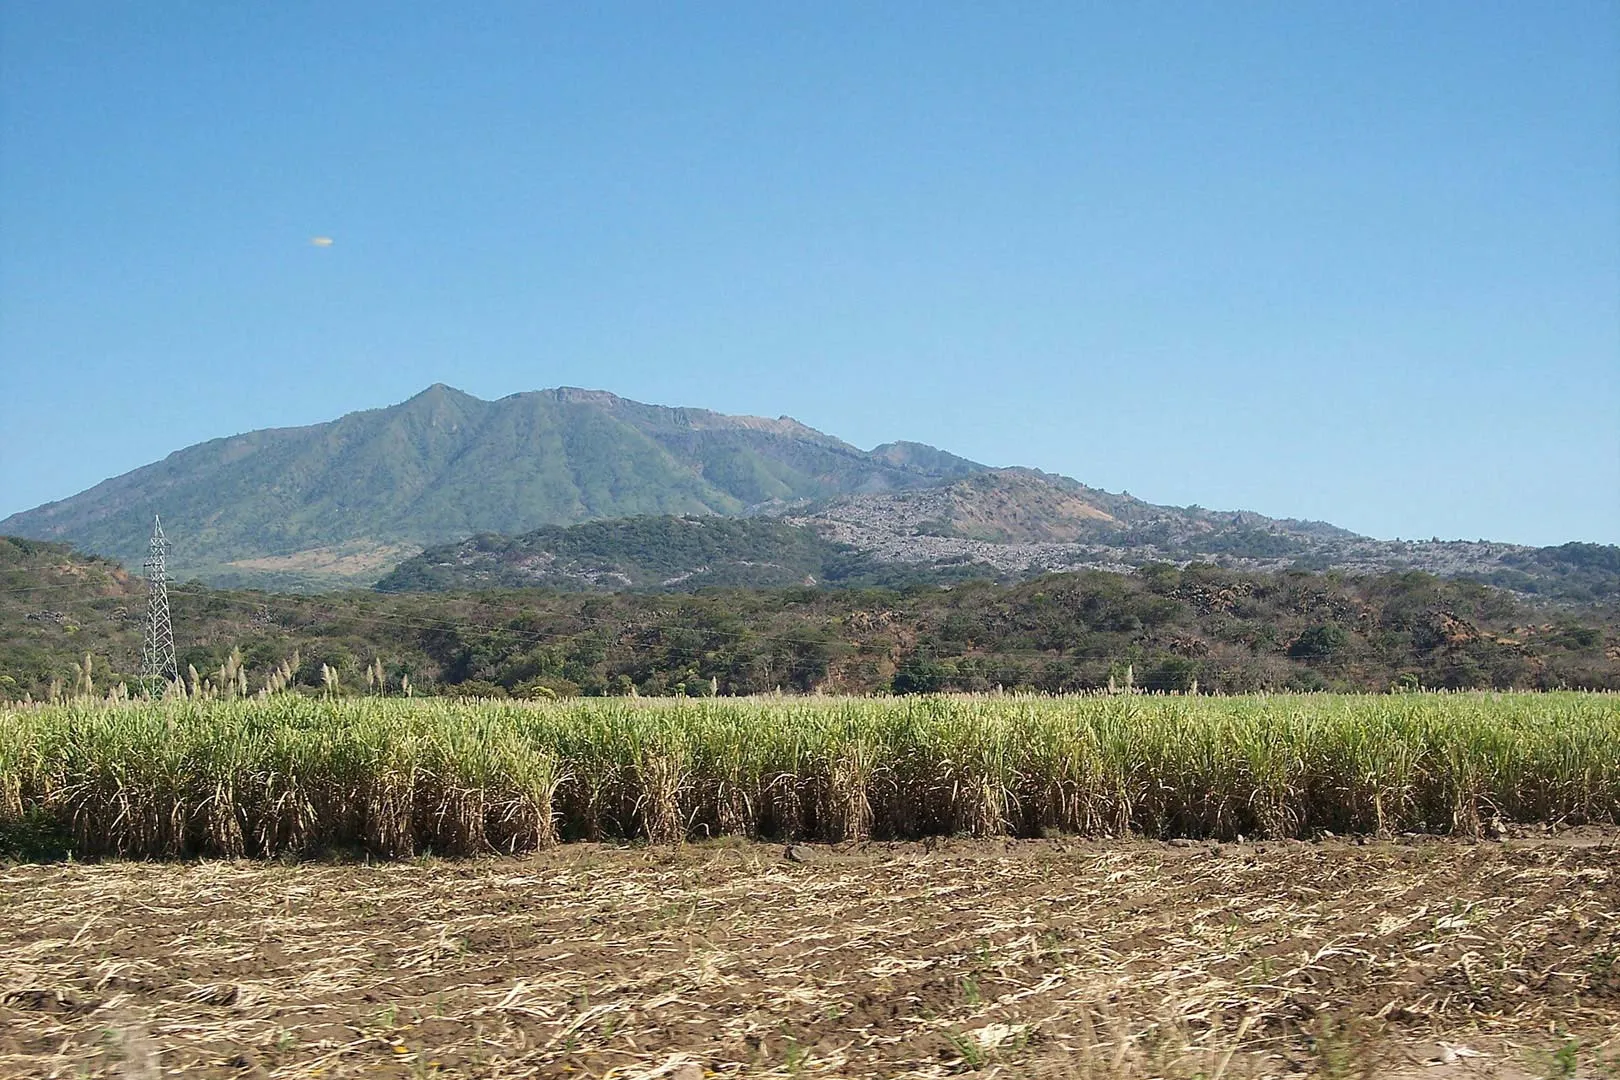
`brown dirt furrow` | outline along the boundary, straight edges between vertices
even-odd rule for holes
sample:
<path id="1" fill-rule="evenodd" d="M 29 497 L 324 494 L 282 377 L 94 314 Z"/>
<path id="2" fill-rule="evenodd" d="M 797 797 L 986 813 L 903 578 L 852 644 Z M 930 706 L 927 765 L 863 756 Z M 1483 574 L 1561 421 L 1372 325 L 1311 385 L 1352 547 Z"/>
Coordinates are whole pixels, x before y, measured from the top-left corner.
<path id="1" fill-rule="evenodd" d="M 940 1077 L 968 1073 L 1002 1077 L 1497 1076 L 1605 1075 L 1620 1026 L 1620 875 L 1611 836 L 1580 843 L 1260 844 L 1186 847 L 1147 842 L 1006 841 L 849 845 L 790 863 L 775 846 L 729 843 L 670 849 L 570 845 L 526 859 L 362 865 L 225 862 L 0 866 L 0 1076 L 263 1077 L 421 1076 L 675 1078 L 714 1076 Z"/>

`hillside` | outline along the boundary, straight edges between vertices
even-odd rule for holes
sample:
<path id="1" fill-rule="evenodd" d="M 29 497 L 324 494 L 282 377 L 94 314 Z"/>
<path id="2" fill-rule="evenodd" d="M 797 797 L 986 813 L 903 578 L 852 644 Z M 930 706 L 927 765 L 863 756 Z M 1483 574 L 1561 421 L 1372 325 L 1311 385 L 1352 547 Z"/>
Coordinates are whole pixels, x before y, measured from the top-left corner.
<path id="1" fill-rule="evenodd" d="M 195 445 L 72 497 L 8 517 L 0 531 L 77 546 L 134 565 L 143 556 L 152 513 L 162 514 L 173 542 L 171 567 L 176 577 L 221 586 L 316 591 L 388 581 L 389 590 L 513 587 L 692 589 L 710 586 L 777 586 L 811 581 L 852 586 L 1023 576 L 1092 569 L 1126 571 L 1152 562 L 1213 563 L 1245 571 L 1332 570 L 1365 574 L 1417 571 L 1490 583 L 1555 602 L 1602 603 L 1620 598 L 1620 547 L 1576 543 L 1542 549 L 1482 541 L 1387 541 L 1364 537 L 1326 523 L 1266 517 L 1252 512 L 1157 505 L 1030 468 L 990 468 L 922 443 L 890 441 L 867 452 L 788 418 L 769 419 L 642 404 L 603 392 L 567 388 L 516 394 L 490 403 L 438 384 L 404 403 L 302 428 L 264 430 Z M 673 521 L 728 518 L 777 524 L 678 526 Z M 560 529 L 598 520 L 614 525 L 568 533 Z"/>
<path id="2" fill-rule="evenodd" d="M 598 391 L 563 389 L 517 394 L 490 403 L 438 384 L 404 403 L 308 427 L 264 430 L 198 444 L 66 499 L 0 521 L 0 533 L 62 541 L 133 564 L 141 558 L 154 512 L 172 524 L 174 570 L 179 576 L 240 583 L 368 582 L 421 547 L 491 531 L 516 535 L 543 525 L 650 514 L 738 514 L 750 506 L 921 486 L 980 468 L 972 463 L 917 444 L 896 444 L 872 455 L 785 417 L 774 420 L 641 404 Z"/>
<path id="3" fill-rule="evenodd" d="M 110 560 L 73 551 L 69 546 L 0 535 L 0 700 L 17 699 L 28 693 L 38 698 L 54 680 L 72 683 L 75 677 L 68 670 L 74 656 L 90 650 L 117 659 L 103 666 L 131 678 L 138 668 L 142 641 L 146 585 Z"/>
<path id="4" fill-rule="evenodd" d="M 1391 686 L 1620 689 L 1620 615 L 1614 607 L 1549 614 L 1525 607 L 1511 592 L 1414 573 L 1354 577 L 1300 573 L 1261 574 L 1158 564 L 1127 574 L 1084 572 L 1048 575 L 1010 585 L 983 582 L 901 589 L 716 589 L 697 594 L 487 591 L 475 595 L 355 592 L 306 596 L 176 586 L 171 596 L 179 661 L 207 677 L 238 650 L 253 690 L 285 662 L 308 693 L 321 687 L 323 664 L 337 671 L 343 692 L 364 692 L 365 670 L 381 660 L 388 686 L 396 692 L 407 675 L 417 693 L 503 694 L 558 693 L 751 693 L 776 689 L 856 693 L 1025 687 L 1050 691 L 1097 689 L 1129 680 L 1151 689 L 1241 690 L 1323 688 L 1385 690 Z M 0 698 L 42 697 L 74 686 L 88 652 L 96 693 L 132 677 L 139 664 L 145 595 L 142 583 L 106 562 L 51 544 L 0 538 Z"/>
<path id="5" fill-rule="evenodd" d="M 1167 528 L 1248 554 L 1305 551 L 1319 535 L 1351 536 L 1343 531 L 1238 514 L 1236 527 L 1212 514 L 1159 507 L 1028 469 L 980 469 L 955 481 L 896 493 L 854 495 L 746 518 L 648 516 L 542 528 L 512 538 L 490 533 L 430 548 L 406 560 L 376 584 L 380 591 L 462 591 L 489 588 L 549 587 L 558 589 L 691 591 L 714 586 L 767 587 L 807 584 L 847 587 L 884 586 L 1002 578 L 1040 572 L 1047 564 L 1086 568 L 1093 550 L 1110 553 L 1100 568 L 1119 569 L 1161 556 L 1150 542 Z M 1136 553 L 1105 547 L 1105 542 L 1140 547 Z"/>
<path id="6" fill-rule="evenodd" d="M 1070 479 L 1027 469 L 994 469 L 926 488 L 844 496 L 787 512 L 787 518 L 881 562 L 937 569 L 979 566 L 986 577 L 1097 569 L 1123 571 L 1160 561 L 1177 564 L 1215 563 L 1227 568 L 1261 572 L 1301 570 L 1370 574 L 1415 571 L 1491 584 L 1552 602 L 1611 603 L 1620 600 L 1620 546 L 1575 543 L 1542 548 L 1482 541 L 1386 541 L 1365 537 L 1322 522 L 1270 518 L 1254 513 L 1160 506 L 1091 488 Z"/>
<path id="7" fill-rule="evenodd" d="M 878 561 L 848 545 L 828 540 L 814 529 L 773 518 L 747 518 L 649 516 L 543 528 L 512 538 L 485 533 L 454 544 L 435 546 L 403 562 L 374 586 L 381 592 L 444 591 L 543 587 L 564 590 L 656 590 L 689 592 L 713 587 L 753 588 L 810 585 L 852 586 L 897 585 L 954 578 L 911 564 Z"/>
<path id="8" fill-rule="evenodd" d="M 1257 514 L 1160 507 L 1027 469 L 980 470 L 954 482 L 900 492 L 853 495 L 785 511 L 781 517 L 723 518 L 641 517 L 541 529 L 512 539 L 486 533 L 458 543 L 435 546 L 406 561 L 377 584 L 384 591 L 457 591 L 501 587 L 546 587 L 562 589 L 691 591 L 714 586 L 768 587 L 808 583 L 845 587 L 1010 579 L 1052 572 L 1104 569 L 1123 572 L 1151 563 L 1207 563 L 1260 572 L 1333 569 L 1365 573 L 1420 571 L 1490 583 L 1551 602 L 1602 603 L 1620 599 L 1620 548 L 1578 544 L 1541 549 L 1478 542 L 1416 543 L 1375 541 L 1320 523 L 1268 519 Z"/>
<path id="9" fill-rule="evenodd" d="M 405 561 L 376 585 L 382 591 L 451 591 L 498 587 L 691 591 L 712 586 L 761 587 L 812 584 L 849 587 L 1006 578 L 1057 568 L 1118 568 L 1192 553 L 1187 543 L 1252 559 L 1302 554 L 1323 540 L 1354 536 L 1319 523 L 1281 522 L 1262 517 L 1160 507 L 1029 469 L 973 469 L 956 480 L 899 492 L 857 494 L 789 508 L 775 506 L 743 519 L 644 516 L 537 530 L 515 537 L 486 534 L 431 548 Z M 942 470 L 952 468 L 942 451 L 932 451 L 927 463 Z"/>

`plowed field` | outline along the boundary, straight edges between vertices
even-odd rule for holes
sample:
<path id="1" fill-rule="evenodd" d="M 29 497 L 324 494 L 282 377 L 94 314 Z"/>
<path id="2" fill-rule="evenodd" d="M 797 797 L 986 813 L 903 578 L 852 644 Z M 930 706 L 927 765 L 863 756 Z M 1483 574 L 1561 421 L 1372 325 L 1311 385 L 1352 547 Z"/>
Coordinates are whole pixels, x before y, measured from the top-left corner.
<path id="1" fill-rule="evenodd" d="M 1620 835 L 1610 832 L 1475 844 L 1431 839 L 1362 844 L 1337 840 L 1218 845 L 1143 841 L 958 841 L 795 848 L 734 842 L 666 848 L 565 845 L 528 858 L 367 865 L 255 862 L 58 864 L 0 867 L 0 1071 L 5 1076 L 418 1077 L 993 1076 L 1010 1077 L 1467 1076 L 1607 1076 L 1620 1037 Z"/>

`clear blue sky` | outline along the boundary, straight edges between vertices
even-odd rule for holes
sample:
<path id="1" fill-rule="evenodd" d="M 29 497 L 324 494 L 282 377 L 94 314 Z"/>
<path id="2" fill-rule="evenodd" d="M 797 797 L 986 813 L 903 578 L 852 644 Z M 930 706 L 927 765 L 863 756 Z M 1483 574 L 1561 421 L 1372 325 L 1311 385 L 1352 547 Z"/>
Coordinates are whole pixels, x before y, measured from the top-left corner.
<path id="1" fill-rule="evenodd" d="M 401 400 L 439 380 L 487 398 L 560 384 L 602 388 L 641 400 L 797 418 L 863 446 L 908 437 L 995 464 L 1029 464 L 1153 500 L 1324 519 L 1376 536 L 1620 542 L 1620 3 L 847 3 L 34 3 L 0 6 L 0 515 L 67 495 L 196 441 L 260 427 L 307 423 Z"/>

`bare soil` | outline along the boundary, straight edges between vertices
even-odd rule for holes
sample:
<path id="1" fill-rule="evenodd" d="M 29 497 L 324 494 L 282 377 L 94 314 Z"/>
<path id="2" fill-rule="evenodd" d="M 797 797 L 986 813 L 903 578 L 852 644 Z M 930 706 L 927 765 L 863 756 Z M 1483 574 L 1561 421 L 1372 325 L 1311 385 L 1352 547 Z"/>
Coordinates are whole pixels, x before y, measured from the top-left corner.
<path id="1" fill-rule="evenodd" d="M 705 1076 L 1000 1077 L 1540 1077 L 1620 1075 L 1620 833 L 1591 831 L 1473 845 L 1441 840 L 1193 845 L 1141 841 L 985 841 L 797 847 L 721 842 L 670 849 L 570 844 L 529 858 L 375 865 L 261 863 L 18 865 L 0 868 L 0 1076 L 247 1077 L 599 1077 L 692 1080 Z"/>

